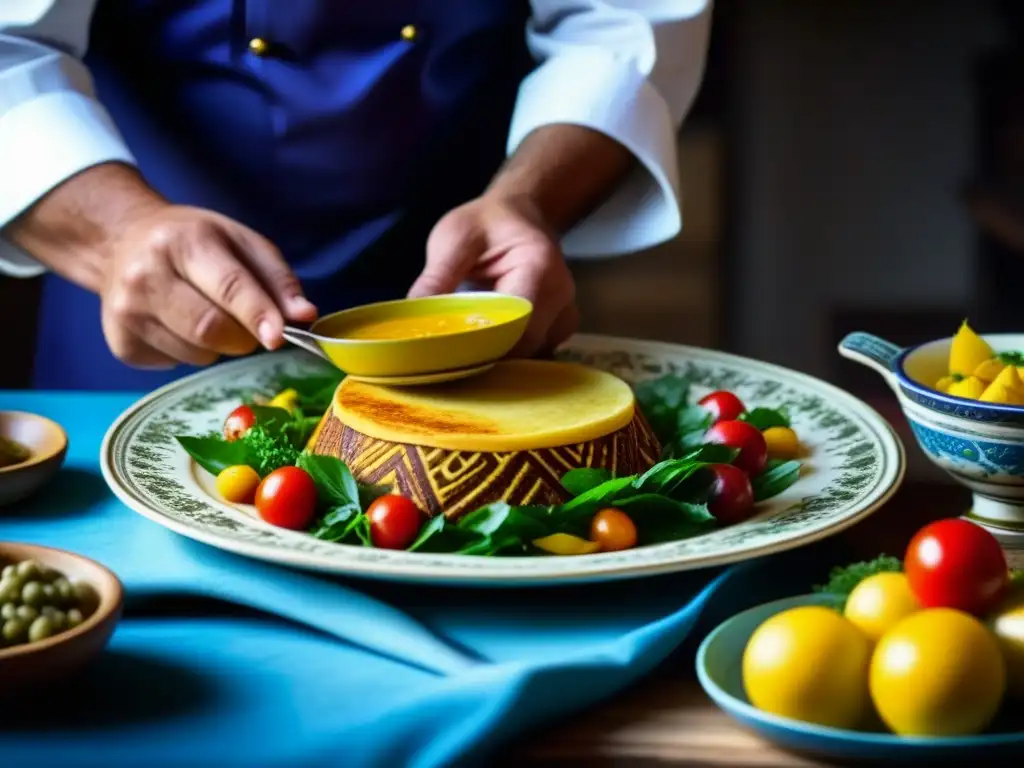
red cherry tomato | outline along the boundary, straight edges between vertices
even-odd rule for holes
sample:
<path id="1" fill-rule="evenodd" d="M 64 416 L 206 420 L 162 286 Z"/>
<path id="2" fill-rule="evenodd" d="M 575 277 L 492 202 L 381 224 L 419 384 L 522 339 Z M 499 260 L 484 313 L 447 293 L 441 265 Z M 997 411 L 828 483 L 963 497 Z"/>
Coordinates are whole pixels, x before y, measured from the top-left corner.
<path id="1" fill-rule="evenodd" d="M 751 482 L 747 474 L 736 466 L 724 464 L 717 464 L 710 467 L 715 477 L 708 504 L 709 511 L 720 523 L 729 524 L 741 522 L 749 517 L 754 505 L 754 496 Z"/>
<path id="2" fill-rule="evenodd" d="M 317 499 L 317 490 L 314 482 L 308 473 L 296 466 L 285 466 L 273 471 L 263 479 L 256 491 L 254 503 L 261 519 L 273 525 L 294 530 L 307 529 L 314 517 Z"/>
<path id="3" fill-rule="evenodd" d="M 254 426 L 256 419 L 254 412 L 248 405 L 241 405 L 232 411 L 224 422 L 223 429 L 224 439 L 230 442 L 241 438 L 248 430 Z"/>
<path id="4" fill-rule="evenodd" d="M 711 393 L 700 400 L 698 404 L 710 413 L 714 423 L 721 421 L 730 421 L 738 419 L 745 412 L 746 408 L 740 399 L 731 392 L 720 390 Z"/>
<path id="5" fill-rule="evenodd" d="M 409 499 L 398 495 L 384 495 L 374 500 L 366 510 L 366 514 L 369 519 L 371 539 L 375 547 L 387 549 L 405 549 L 413 543 L 419 532 L 425 517 L 415 503 Z"/>
<path id="6" fill-rule="evenodd" d="M 720 444 L 739 449 L 739 454 L 732 463 L 752 477 L 759 475 L 764 469 L 767 462 L 767 443 L 761 431 L 747 422 L 733 420 L 718 422 L 709 429 L 704 438 L 706 442 Z"/>
<path id="7" fill-rule="evenodd" d="M 920 603 L 926 608 L 943 607 L 957 609 L 981 617 L 997 604 L 1009 585 L 1009 569 L 1005 555 L 997 540 L 985 529 L 966 520 L 954 518 L 939 521 L 925 526 L 912 538 L 904 559 L 904 569 L 911 588 Z"/>

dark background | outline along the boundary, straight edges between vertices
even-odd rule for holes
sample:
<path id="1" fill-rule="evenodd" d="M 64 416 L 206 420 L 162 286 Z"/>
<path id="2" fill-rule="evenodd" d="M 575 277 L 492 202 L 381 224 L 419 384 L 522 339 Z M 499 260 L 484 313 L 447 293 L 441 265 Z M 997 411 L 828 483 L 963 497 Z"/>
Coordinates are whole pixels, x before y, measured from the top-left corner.
<path id="1" fill-rule="evenodd" d="M 841 0 L 717 0 L 707 74 L 698 101 L 680 137 L 685 227 L 677 241 L 629 258 L 574 263 L 586 331 L 718 347 L 808 371 L 884 404 L 891 399 L 878 377 L 839 358 L 834 345 L 849 330 L 871 330 L 902 344 L 948 335 L 965 315 L 983 331 L 1009 331 L 1018 328 L 1024 230 L 1024 59 L 1021 49 L 1024 3 L 968 0 L 905 0 L 887 3 Z M 0 387 L 28 386 L 38 284 L 0 278 L 0 317 L 6 340 Z"/>

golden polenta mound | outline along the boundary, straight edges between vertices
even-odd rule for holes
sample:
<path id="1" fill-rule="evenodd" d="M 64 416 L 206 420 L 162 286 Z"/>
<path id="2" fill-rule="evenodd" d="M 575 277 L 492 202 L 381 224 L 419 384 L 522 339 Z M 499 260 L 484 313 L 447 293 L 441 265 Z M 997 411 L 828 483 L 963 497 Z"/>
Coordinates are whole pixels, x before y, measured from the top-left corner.
<path id="1" fill-rule="evenodd" d="M 574 364 L 548 361 L 509 360 L 476 377 L 427 387 L 385 387 L 347 379 L 341 383 L 318 431 L 313 452 L 340 457 L 360 482 L 393 486 L 394 491 L 410 498 L 431 515 L 442 514 L 454 518 L 485 504 L 501 499 L 513 504 L 553 504 L 569 498 L 559 482 L 563 473 L 578 467 L 603 467 L 618 475 L 642 472 L 657 462 L 660 446 L 638 409 L 630 386 L 611 374 Z"/>

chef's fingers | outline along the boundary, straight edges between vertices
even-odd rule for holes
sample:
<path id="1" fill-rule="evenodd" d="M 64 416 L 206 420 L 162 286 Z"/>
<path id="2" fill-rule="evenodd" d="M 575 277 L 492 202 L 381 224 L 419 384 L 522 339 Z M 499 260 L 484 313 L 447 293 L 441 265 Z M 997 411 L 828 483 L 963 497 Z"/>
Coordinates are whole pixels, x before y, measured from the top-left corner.
<path id="1" fill-rule="evenodd" d="M 135 368 L 154 370 L 170 370 L 177 366 L 178 361 L 155 349 L 124 325 L 117 321 L 108 311 L 104 310 L 101 314 L 102 329 L 109 348 L 114 356 L 122 362 Z"/>
<path id="2" fill-rule="evenodd" d="M 537 244 L 516 253 L 508 271 L 494 283 L 497 291 L 526 298 L 534 305 L 530 322 L 522 338 L 510 354 L 514 356 L 528 357 L 538 353 L 543 347 L 556 321 L 565 308 L 574 302 L 575 290 L 572 277 L 557 247 L 552 244 Z"/>
<path id="3" fill-rule="evenodd" d="M 274 299 L 288 321 L 300 323 L 311 323 L 318 317 L 318 309 L 305 297 L 300 281 L 274 244 L 258 233 L 236 222 L 229 222 L 229 233 L 236 242 L 244 262 L 250 266 L 253 272 Z"/>
<path id="4" fill-rule="evenodd" d="M 412 298 L 451 293 L 457 290 L 469 275 L 486 249 L 486 241 L 483 234 L 472 221 L 456 218 L 444 221 L 433 230 L 427 242 L 425 267 L 408 292 L 408 296 Z"/>
<path id="5" fill-rule="evenodd" d="M 194 354 L 191 359 L 179 358 L 195 365 L 206 365 L 211 363 L 220 355 L 241 356 L 253 352 L 258 346 L 257 340 L 232 317 L 183 279 L 175 278 L 169 284 L 155 307 L 157 316 L 170 335 L 202 352 L 202 359 L 197 359 Z M 165 352 L 165 346 L 155 345 Z M 167 344 L 173 345 L 173 340 L 167 340 Z"/>
<path id="6" fill-rule="evenodd" d="M 221 226 L 212 219 L 208 226 L 197 228 L 190 239 L 177 244 L 172 253 L 172 263 L 178 274 L 190 283 L 202 294 L 232 317 L 267 349 L 275 349 L 283 344 L 284 317 L 275 299 L 236 254 L 236 246 Z"/>

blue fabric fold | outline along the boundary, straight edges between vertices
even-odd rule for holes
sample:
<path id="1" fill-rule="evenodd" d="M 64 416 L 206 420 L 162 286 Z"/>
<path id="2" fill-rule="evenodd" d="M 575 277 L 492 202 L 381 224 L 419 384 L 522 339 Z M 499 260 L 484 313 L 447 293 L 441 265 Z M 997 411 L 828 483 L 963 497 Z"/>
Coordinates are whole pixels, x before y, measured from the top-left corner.
<path id="1" fill-rule="evenodd" d="M 54 483 L 32 500 L 0 511 L 0 538 L 59 546 L 96 558 L 117 572 L 127 589 L 125 615 L 104 656 L 82 673 L 0 719 L 0 753 L 9 765 L 415 766 L 419 768 L 486 761 L 496 747 L 529 739 L 532 732 L 608 699 L 657 667 L 694 632 L 703 614 L 726 615 L 761 600 L 765 590 L 754 593 L 748 571 L 757 564 L 611 584 L 528 590 L 442 588 L 339 579 L 246 559 L 185 539 L 128 510 L 107 491 L 96 461 L 106 427 L 135 399 L 126 395 L 0 393 L 0 409 L 30 410 L 54 418 L 70 433 L 68 462 Z"/>

